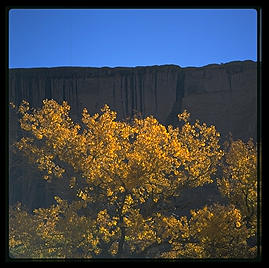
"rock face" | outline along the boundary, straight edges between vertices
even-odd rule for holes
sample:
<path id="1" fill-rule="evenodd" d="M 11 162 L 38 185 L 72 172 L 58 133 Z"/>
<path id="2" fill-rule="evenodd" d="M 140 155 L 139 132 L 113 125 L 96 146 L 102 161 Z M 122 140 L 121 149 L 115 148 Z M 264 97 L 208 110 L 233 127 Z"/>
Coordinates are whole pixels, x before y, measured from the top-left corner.
<path id="1" fill-rule="evenodd" d="M 186 109 L 190 113 L 193 120 L 197 119 L 208 124 L 214 124 L 224 139 L 231 132 L 234 138 L 248 140 L 251 136 L 256 140 L 257 124 L 257 64 L 252 61 L 237 61 L 219 65 L 215 64 L 202 67 L 192 67 L 184 68 L 174 65 L 153 66 L 147 67 L 88 68 L 74 67 L 50 68 L 18 69 L 9 69 L 9 100 L 18 105 L 24 99 L 30 102 L 31 106 L 36 108 L 41 106 L 43 99 L 54 99 L 59 102 L 66 100 L 71 106 L 71 116 L 74 121 L 80 120 L 82 110 L 85 106 L 91 114 L 98 112 L 107 103 L 112 110 L 117 111 L 118 120 L 131 116 L 135 113 L 140 113 L 144 116 L 152 115 L 164 124 L 177 125 L 177 114 Z M 9 121 L 10 144 L 21 135 L 15 114 L 11 110 Z"/>
<path id="2" fill-rule="evenodd" d="M 220 65 L 214 64 L 198 68 L 193 67 L 183 68 L 173 65 L 128 68 L 124 67 L 110 68 L 86 68 L 74 67 L 27 69 L 11 69 L 9 73 L 9 93 L 10 101 L 18 104 L 24 99 L 28 100 L 33 107 L 40 107 L 44 98 L 53 99 L 60 102 L 66 99 L 72 108 L 71 113 L 74 120 L 80 119 L 82 110 L 85 106 L 91 114 L 98 113 L 105 103 L 118 113 L 118 119 L 122 119 L 132 115 L 136 112 L 140 112 L 143 116 L 154 115 L 162 124 L 175 124 L 177 120 L 177 114 L 186 109 L 191 113 L 191 117 L 210 124 L 214 124 L 223 136 L 231 132 L 235 138 L 243 138 L 256 137 L 257 93 L 257 76 L 256 63 L 251 61 L 239 61 Z"/>

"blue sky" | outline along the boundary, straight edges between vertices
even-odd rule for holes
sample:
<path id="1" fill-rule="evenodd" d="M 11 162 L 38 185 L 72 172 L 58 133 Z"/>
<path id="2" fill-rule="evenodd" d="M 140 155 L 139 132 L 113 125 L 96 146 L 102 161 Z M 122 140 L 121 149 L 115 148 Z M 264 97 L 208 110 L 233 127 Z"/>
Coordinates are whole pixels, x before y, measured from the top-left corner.
<path id="1" fill-rule="evenodd" d="M 86 66 L 91 67 L 144 66 L 168 64 L 175 64 L 182 67 L 195 66 L 202 66 L 213 63 L 223 63 L 236 60 L 257 60 L 257 13 L 255 9 L 98 9 L 11 9 L 9 13 L 9 68 L 16 68 L 71 66 Z"/>

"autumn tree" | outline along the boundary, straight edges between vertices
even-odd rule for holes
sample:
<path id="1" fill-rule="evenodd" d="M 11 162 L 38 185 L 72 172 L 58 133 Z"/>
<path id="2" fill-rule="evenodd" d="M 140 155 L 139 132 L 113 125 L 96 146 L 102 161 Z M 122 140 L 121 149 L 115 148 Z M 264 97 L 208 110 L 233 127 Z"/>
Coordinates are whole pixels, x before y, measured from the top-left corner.
<path id="1" fill-rule="evenodd" d="M 242 258 L 253 257 L 252 251 L 250 249 L 247 244 L 248 230 L 240 212 L 241 211 L 237 209 L 232 205 L 225 205 L 215 204 L 211 206 L 205 206 L 204 208 L 196 210 L 191 210 L 191 218 L 188 220 L 183 216 L 180 221 L 185 220 L 185 230 L 184 235 L 186 243 L 182 243 L 178 240 L 171 241 L 172 247 L 170 251 L 163 253 L 163 257 L 174 258 Z"/>
<path id="2" fill-rule="evenodd" d="M 183 122 L 181 128 L 165 127 L 151 116 L 144 118 L 135 118 L 130 122 L 116 121 L 116 113 L 105 104 L 101 114 L 90 115 L 86 109 L 83 110 L 81 124 L 73 122 L 69 116 L 70 106 L 64 101 L 61 105 L 53 100 L 43 100 L 43 107 L 37 110 L 29 108 L 29 104 L 25 100 L 17 109 L 21 116 L 20 125 L 27 135 L 15 143 L 15 147 L 43 172 L 43 178 L 49 182 L 60 180 L 65 183 L 76 193 L 71 200 L 64 200 L 59 196 L 55 197 L 56 204 L 46 209 L 41 208 L 34 211 L 33 215 L 23 213 L 16 208 L 12 209 L 11 218 L 24 217 L 34 222 L 32 233 L 37 243 L 30 245 L 16 228 L 19 221 L 11 220 L 10 231 L 10 249 L 16 256 L 73 258 L 78 257 L 90 258 L 95 257 L 198 257 L 209 256 L 209 250 L 197 242 L 202 237 L 197 234 L 193 241 L 197 215 L 204 217 L 204 213 L 193 214 L 193 218 L 189 220 L 185 217 L 179 219 L 171 214 L 172 199 L 179 195 L 184 187 L 196 187 L 213 182 L 212 177 L 216 172 L 218 164 L 223 155 L 219 142 L 220 135 L 213 126 L 208 126 L 197 121 L 192 125 L 189 121 L 189 114 L 185 111 L 177 117 Z M 225 213 L 230 215 L 233 223 L 243 225 L 235 207 L 230 207 L 222 212 L 218 208 L 216 214 L 225 218 Z M 32 255 L 27 248 L 32 247 L 36 255 Z M 205 214 L 214 213 L 206 210 Z"/>
<path id="3" fill-rule="evenodd" d="M 256 237 L 257 233 L 257 186 L 258 182 L 257 163 L 257 147 L 251 138 L 246 144 L 240 140 L 235 141 L 230 137 L 230 141 L 225 143 L 225 155 L 222 162 L 222 168 L 223 176 L 217 181 L 220 192 L 241 212 L 243 219 L 247 226 L 249 231 L 249 238 Z"/>

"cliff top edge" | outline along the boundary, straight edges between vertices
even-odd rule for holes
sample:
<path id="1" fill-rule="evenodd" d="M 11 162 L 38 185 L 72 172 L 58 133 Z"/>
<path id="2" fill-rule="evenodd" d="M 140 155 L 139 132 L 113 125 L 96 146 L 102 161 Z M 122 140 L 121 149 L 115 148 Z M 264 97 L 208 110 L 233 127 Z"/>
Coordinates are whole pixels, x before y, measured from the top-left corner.
<path id="1" fill-rule="evenodd" d="M 95 67 L 87 66 L 89 67 L 83 66 L 62 66 L 48 67 L 44 67 L 14 68 L 9 68 L 9 71 L 22 70 L 72 70 L 83 70 L 81 69 L 88 70 L 125 70 L 144 69 L 165 68 L 178 68 L 182 69 L 205 68 L 215 67 L 226 66 L 232 64 L 252 63 L 255 64 L 258 62 L 250 60 L 245 60 L 241 61 L 237 60 L 239 61 L 233 61 L 225 63 L 215 63 L 209 64 L 202 66 L 190 66 L 182 67 L 178 65 L 174 64 L 153 65 L 145 66 L 140 66 L 128 67 L 122 66 L 110 67 L 106 66 L 100 67 Z"/>

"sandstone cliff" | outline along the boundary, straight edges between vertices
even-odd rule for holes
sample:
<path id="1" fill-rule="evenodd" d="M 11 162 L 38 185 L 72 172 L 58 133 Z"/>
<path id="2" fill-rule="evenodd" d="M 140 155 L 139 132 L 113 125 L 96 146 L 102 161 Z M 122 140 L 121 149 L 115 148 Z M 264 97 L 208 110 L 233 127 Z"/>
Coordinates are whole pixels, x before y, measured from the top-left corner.
<path id="1" fill-rule="evenodd" d="M 191 118 L 199 120 L 208 124 L 214 124 L 224 139 L 230 131 L 235 139 L 239 138 L 246 140 L 251 137 L 256 138 L 257 126 L 257 63 L 250 61 L 238 61 L 220 65 L 214 64 L 198 68 L 194 67 L 184 68 L 174 65 L 153 66 L 147 67 L 87 68 L 73 67 L 51 68 L 17 69 L 9 69 L 9 100 L 18 104 L 24 99 L 30 102 L 31 107 L 40 107 L 43 99 L 54 99 L 59 102 L 67 100 L 71 107 L 71 115 L 74 120 L 79 120 L 84 106 L 92 114 L 99 112 L 105 103 L 109 105 L 111 109 L 117 111 L 118 119 L 123 119 L 138 112 L 144 116 L 153 115 L 163 124 L 177 124 L 177 114 L 186 109 L 191 113 Z M 13 201 L 17 199 L 27 199 L 26 195 L 31 196 L 36 189 L 48 187 L 37 181 L 25 183 L 27 177 L 33 177 L 32 172 L 23 170 L 19 171 L 11 166 L 11 191 L 15 194 L 10 194 Z M 20 132 L 15 113 L 10 112 L 9 123 L 10 144 L 20 136 Z M 18 198 L 17 190 L 13 188 L 15 184 L 22 185 L 20 197 Z M 43 200 L 40 194 L 38 189 L 36 195 Z M 9 159 L 14 163 L 14 156 Z M 17 183 L 19 176 L 21 183 Z"/>
<path id="2" fill-rule="evenodd" d="M 174 65 L 126 68 L 122 67 L 114 68 L 82 68 L 76 67 L 25 69 L 11 69 L 9 76 L 9 100 L 18 104 L 24 99 L 28 100 L 33 107 L 40 107 L 43 99 L 52 98 L 58 101 L 67 100 L 72 108 L 72 115 L 75 120 L 80 118 L 82 109 L 86 107 L 93 114 L 100 111 L 101 107 L 106 103 L 118 113 L 118 119 L 126 118 L 135 112 L 139 112 L 145 116 L 153 114 L 161 123 L 167 124 L 176 123 L 177 119 L 176 115 L 186 108 L 190 112 L 193 119 L 199 119 L 207 123 L 216 125 L 217 129 L 224 135 L 230 132 L 237 138 L 256 137 L 256 124 L 257 82 L 256 63 L 251 61 L 235 62 L 219 65 L 214 64 L 198 68 L 184 68 Z"/>

